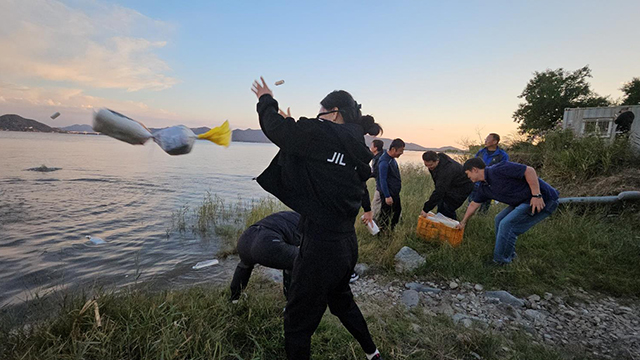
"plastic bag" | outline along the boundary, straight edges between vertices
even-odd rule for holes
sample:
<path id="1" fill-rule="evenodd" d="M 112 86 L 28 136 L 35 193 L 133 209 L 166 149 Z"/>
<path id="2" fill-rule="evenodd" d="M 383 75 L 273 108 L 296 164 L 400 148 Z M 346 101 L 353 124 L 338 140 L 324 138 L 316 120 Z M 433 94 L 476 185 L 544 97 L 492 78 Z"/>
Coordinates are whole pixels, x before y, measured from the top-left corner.
<path id="1" fill-rule="evenodd" d="M 94 131 L 99 132 L 122 141 L 135 145 L 139 144 L 143 144 L 151 138 L 152 136 L 151 132 L 142 124 L 117 112 L 107 109 L 101 109 L 96 113 L 94 113 L 93 124 Z"/>
<path id="2" fill-rule="evenodd" d="M 179 125 L 163 129 L 153 134 L 154 141 L 166 152 L 171 155 L 180 155 L 189 153 L 191 150 L 195 141 L 196 137 L 195 133 L 184 125 Z"/>

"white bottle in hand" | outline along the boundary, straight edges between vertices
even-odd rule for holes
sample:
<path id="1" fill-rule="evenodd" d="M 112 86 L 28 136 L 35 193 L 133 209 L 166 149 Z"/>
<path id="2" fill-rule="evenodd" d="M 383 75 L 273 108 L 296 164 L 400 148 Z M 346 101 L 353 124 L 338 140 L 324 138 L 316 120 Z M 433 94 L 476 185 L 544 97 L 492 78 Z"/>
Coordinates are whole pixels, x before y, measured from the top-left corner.
<path id="1" fill-rule="evenodd" d="M 366 225 L 369 232 L 373 235 L 375 235 L 379 233 L 380 231 L 379 227 L 377 225 L 374 220 L 370 220 L 372 221 L 366 224 Z M 360 218 L 363 219 L 364 219 L 364 215 Z"/>

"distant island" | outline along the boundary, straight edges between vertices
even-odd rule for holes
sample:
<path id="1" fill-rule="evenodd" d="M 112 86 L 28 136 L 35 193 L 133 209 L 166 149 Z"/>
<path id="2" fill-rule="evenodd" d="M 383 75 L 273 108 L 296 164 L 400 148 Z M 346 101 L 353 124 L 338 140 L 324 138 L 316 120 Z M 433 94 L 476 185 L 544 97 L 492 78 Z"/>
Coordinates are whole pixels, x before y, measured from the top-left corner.
<path id="1" fill-rule="evenodd" d="M 0 131 L 44 132 L 57 133 L 84 134 L 97 134 L 90 125 L 84 124 L 79 124 L 58 128 L 52 127 L 31 119 L 26 119 L 18 115 L 12 114 L 0 115 Z M 271 142 L 260 129 L 236 129 L 232 131 L 232 142 L 269 143 Z M 406 143 L 405 150 L 416 151 L 426 151 L 431 150 L 439 152 L 460 152 L 463 150 L 450 146 L 435 148 L 427 148 L 414 143 Z M 381 139 L 384 143 L 384 147 L 387 148 L 393 140 L 386 138 L 375 138 L 365 134 L 365 141 L 369 146 L 373 139 Z M 209 127 L 190 128 L 196 134 L 201 134 L 210 130 Z M 150 128 L 149 130 L 153 133 L 163 128 Z"/>

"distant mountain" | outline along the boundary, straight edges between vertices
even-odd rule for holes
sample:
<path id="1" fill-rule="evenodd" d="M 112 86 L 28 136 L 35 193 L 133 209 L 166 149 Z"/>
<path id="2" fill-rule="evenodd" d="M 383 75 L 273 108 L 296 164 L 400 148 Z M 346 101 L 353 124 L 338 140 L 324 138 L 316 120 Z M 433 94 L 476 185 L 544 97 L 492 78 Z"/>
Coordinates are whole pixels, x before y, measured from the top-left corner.
<path id="1" fill-rule="evenodd" d="M 197 128 L 189 128 L 197 135 L 204 133 L 205 133 L 211 129 L 208 127 L 199 127 Z M 164 129 L 166 129 L 166 127 L 164 128 L 149 128 L 152 134 Z"/>
<path id="2" fill-rule="evenodd" d="M 24 118 L 18 115 L 12 114 L 8 114 L 0 116 L 0 130 L 7 131 L 14 131 L 37 132 L 65 132 L 55 128 L 53 128 L 46 125 L 35 120 L 29 119 Z"/>
<path id="3" fill-rule="evenodd" d="M 59 132 L 93 132 L 93 128 L 89 125 L 83 124 L 77 124 L 61 128 L 53 128 L 34 120 L 22 118 L 18 115 L 10 114 L 0 116 L 0 130 L 9 131 Z M 237 142 L 270 143 L 270 141 L 260 129 L 236 129 L 232 131 L 232 141 Z M 438 148 L 427 148 L 414 143 L 406 143 L 405 150 L 418 151 L 426 151 L 431 150 L 439 152 L 459 152 L 464 151 L 454 147 L 449 146 Z M 364 140 L 369 147 L 373 139 L 381 139 L 384 143 L 384 148 L 387 150 L 393 139 L 383 138 L 376 138 L 366 135 Z M 210 127 L 190 128 L 197 135 L 210 131 Z M 164 128 L 150 128 L 149 130 L 154 133 Z"/>
<path id="4" fill-rule="evenodd" d="M 232 137 L 232 141 L 244 142 L 263 143 L 269 143 L 271 142 L 261 130 L 247 129 L 245 130 L 237 129 L 233 130 Z"/>
<path id="5" fill-rule="evenodd" d="M 75 124 L 73 125 L 60 128 L 61 130 L 73 132 L 94 132 L 92 126 L 84 124 L 83 125 L 79 124 Z"/>

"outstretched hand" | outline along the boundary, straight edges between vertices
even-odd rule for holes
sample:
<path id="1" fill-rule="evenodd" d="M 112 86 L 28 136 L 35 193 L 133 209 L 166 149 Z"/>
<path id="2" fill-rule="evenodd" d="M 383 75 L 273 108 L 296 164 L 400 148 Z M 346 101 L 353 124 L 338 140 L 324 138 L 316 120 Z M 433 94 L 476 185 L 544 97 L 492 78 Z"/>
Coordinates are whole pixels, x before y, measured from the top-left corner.
<path id="1" fill-rule="evenodd" d="M 253 82 L 252 89 L 251 89 L 256 95 L 258 99 L 263 95 L 268 94 L 272 96 L 273 98 L 273 94 L 272 92 L 267 85 L 263 77 L 260 77 L 261 83 L 261 85 L 257 80 Z"/>
<path id="2" fill-rule="evenodd" d="M 291 116 L 290 107 L 288 107 L 286 113 L 281 109 L 279 109 L 279 114 L 284 117 L 287 118 L 293 117 Z"/>

